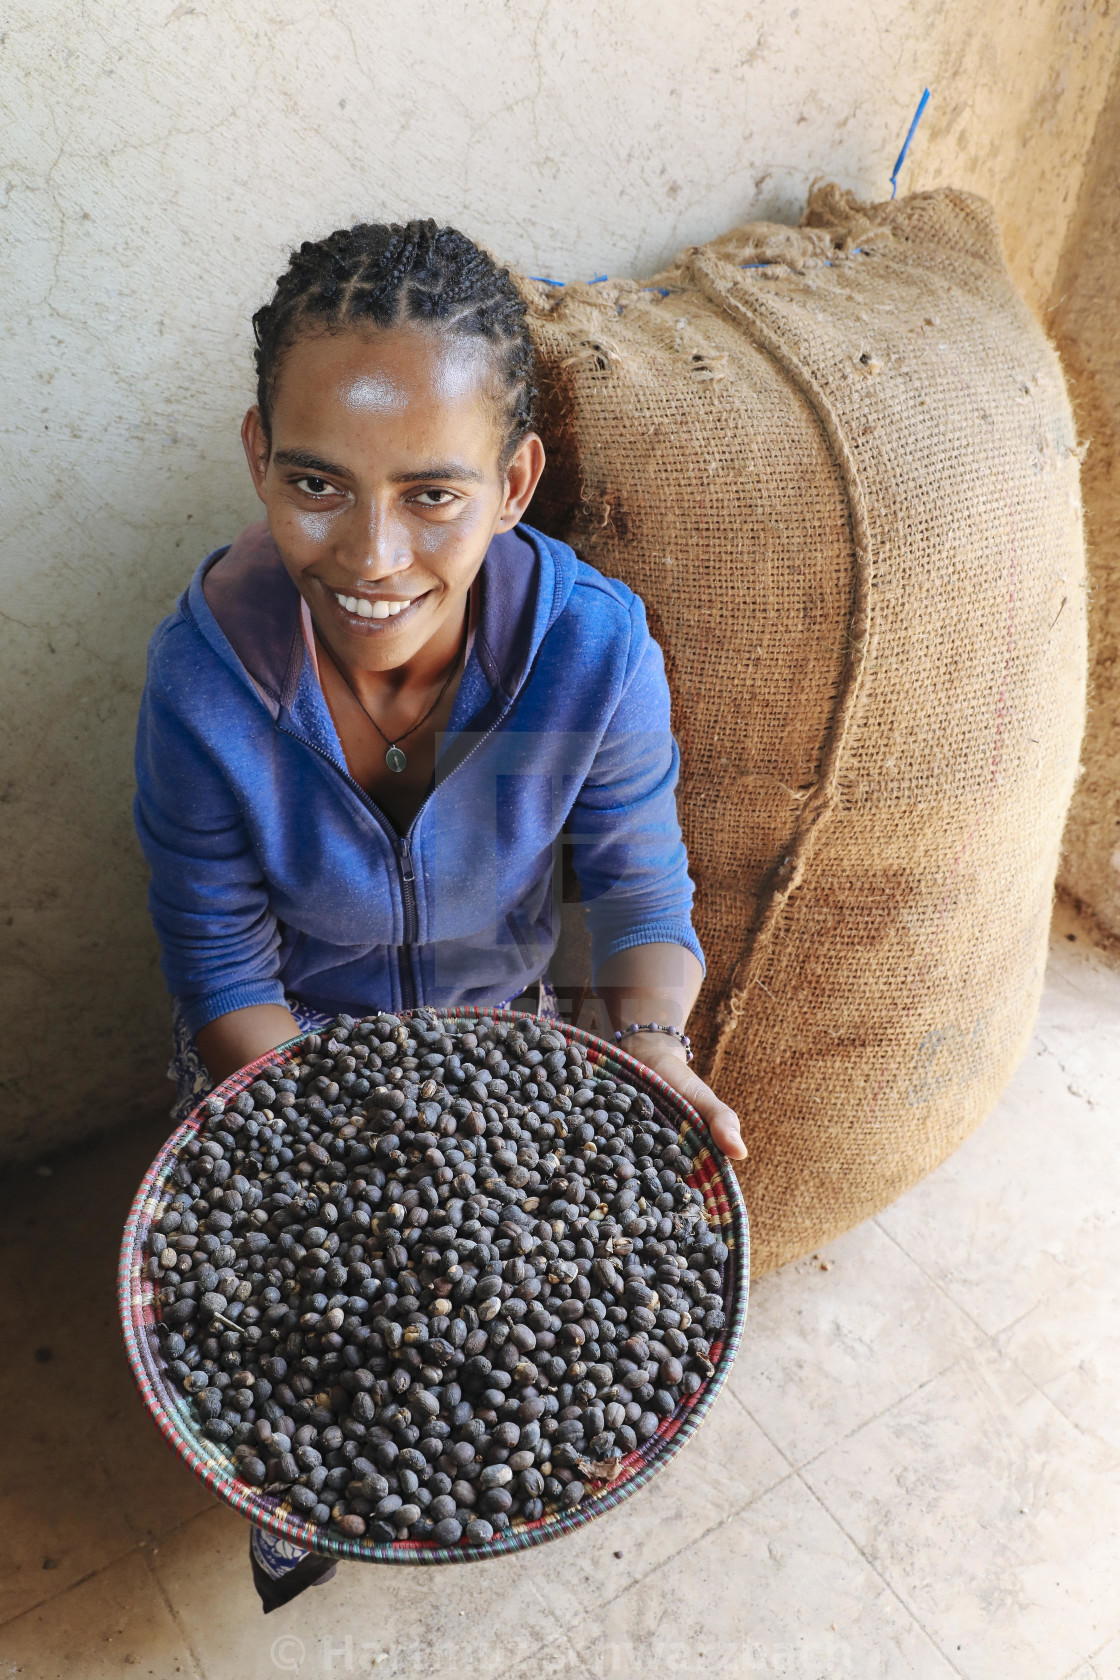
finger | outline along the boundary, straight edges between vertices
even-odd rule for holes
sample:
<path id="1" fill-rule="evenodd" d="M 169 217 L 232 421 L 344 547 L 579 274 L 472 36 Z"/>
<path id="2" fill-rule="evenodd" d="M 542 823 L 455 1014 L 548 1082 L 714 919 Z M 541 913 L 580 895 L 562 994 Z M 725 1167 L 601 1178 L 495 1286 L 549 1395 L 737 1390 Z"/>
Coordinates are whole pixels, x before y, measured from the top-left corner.
<path id="1" fill-rule="evenodd" d="M 717 1101 L 714 1112 L 709 1119 L 709 1128 L 716 1146 L 731 1160 L 745 1160 L 749 1154 L 741 1136 L 740 1124 L 736 1114 L 728 1106 Z"/>
<path id="2" fill-rule="evenodd" d="M 661 1077 L 692 1105 L 706 1122 L 715 1144 L 730 1159 L 738 1160 L 747 1159 L 748 1151 L 742 1139 L 739 1120 L 734 1111 L 719 1099 L 711 1089 L 684 1064 L 679 1063 L 671 1069 L 663 1065 L 658 1071 Z"/>
<path id="3" fill-rule="evenodd" d="M 708 1125 L 713 1141 L 723 1153 L 734 1159 L 745 1159 L 747 1152 L 742 1140 L 738 1117 L 732 1109 L 718 1098 L 708 1087 L 701 1085 L 699 1090 L 689 1099 Z"/>

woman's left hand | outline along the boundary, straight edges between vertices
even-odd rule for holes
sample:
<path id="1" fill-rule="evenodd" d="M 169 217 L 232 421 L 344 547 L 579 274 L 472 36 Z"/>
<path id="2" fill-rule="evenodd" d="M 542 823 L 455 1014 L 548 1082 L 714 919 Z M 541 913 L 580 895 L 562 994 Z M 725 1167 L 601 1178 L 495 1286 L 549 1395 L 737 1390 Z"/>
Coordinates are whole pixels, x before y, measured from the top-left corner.
<path id="1" fill-rule="evenodd" d="M 708 1126 L 715 1144 L 731 1160 L 745 1160 L 749 1153 L 742 1139 L 738 1116 L 690 1069 L 683 1053 L 668 1043 L 652 1042 L 654 1034 L 639 1034 L 623 1040 L 621 1047 L 648 1067 L 694 1107 Z"/>

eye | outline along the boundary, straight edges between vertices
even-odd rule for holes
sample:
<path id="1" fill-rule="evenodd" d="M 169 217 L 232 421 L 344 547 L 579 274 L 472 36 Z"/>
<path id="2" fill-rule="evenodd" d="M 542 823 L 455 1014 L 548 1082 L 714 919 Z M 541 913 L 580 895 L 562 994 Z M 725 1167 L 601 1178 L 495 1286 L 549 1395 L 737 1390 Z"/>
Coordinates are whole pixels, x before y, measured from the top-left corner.
<path id="1" fill-rule="evenodd" d="M 451 491 L 441 488 L 431 488 L 418 493 L 413 499 L 422 506 L 431 508 L 446 507 L 459 498 Z"/>
<path id="2" fill-rule="evenodd" d="M 297 488 L 312 497 L 323 497 L 330 494 L 335 493 L 335 488 L 330 482 L 318 476 L 308 475 L 294 481 Z"/>

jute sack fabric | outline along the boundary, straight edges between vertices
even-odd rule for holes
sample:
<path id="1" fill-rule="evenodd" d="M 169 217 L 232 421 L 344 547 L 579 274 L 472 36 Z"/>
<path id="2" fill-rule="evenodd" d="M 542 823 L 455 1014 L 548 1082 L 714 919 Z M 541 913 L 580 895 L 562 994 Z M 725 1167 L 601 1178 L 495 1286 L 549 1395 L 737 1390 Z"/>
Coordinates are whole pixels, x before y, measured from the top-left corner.
<path id="1" fill-rule="evenodd" d="M 679 807 L 697 887 L 697 924 L 709 967 L 694 1026 L 700 1069 L 741 1115 L 751 1155 L 741 1175 L 750 1211 L 756 1272 L 790 1261 L 873 1213 L 946 1157 L 985 1114 L 1023 1052 L 1037 1007 L 1062 825 L 1076 771 L 1084 703 L 1083 550 L 1074 430 L 1057 357 L 1008 279 L 990 206 L 953 190 L 867 207 L 829 186 L 813 194 L 802 230 L 755 224 L 687 252 L 650 284 L 524 285 L 541 366 L 549 466 L 533 517 L 642 595 L 667 660 L 683 763 Z"/>
<path id="2" fill-rule="evenodd" d="M 1120 267 L 1117 262 L 1120 234 L 1120 65 L 1098 125 L 1078 205 L 1056 281 L 1048 321 L 1062 355 L 1080 433 L 1087 445 L 1083 474 L 1090 589 L 1089 618 L 1089 707 L 1082 757 L 1083 769 L 1065 828 L 1059 886 L 1095 924 L 1094 938 L 1120 955 Z"/>

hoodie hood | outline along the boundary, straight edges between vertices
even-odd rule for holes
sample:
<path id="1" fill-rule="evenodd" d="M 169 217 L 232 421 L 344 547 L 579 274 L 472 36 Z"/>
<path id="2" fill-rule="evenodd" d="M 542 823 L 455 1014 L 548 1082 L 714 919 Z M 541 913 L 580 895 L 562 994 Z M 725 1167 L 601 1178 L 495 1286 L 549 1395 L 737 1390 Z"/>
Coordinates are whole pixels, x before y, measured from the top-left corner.
<path id="1" fill-rule="evenodd" d="M 312 738 L 334 735 L 302 633 L 299 593 L 286 570 L 266 521 L 249 526 L 229 547 L 215 552 L 199 568 L 182 603 L 184 611 L 221 658 L 248 678 L 275 720 L 284 719 Z M 447 731 L 488 727 L 490 712 L 503 710 L 519 692 L 543 639 L 564 608 L 574 586 L 577 562 L 566 547 L 547 543 L 533 528 L 524 525 L 493 538 L 480 569 L 479 615 L 472 649 L 461 680 Z"/>

